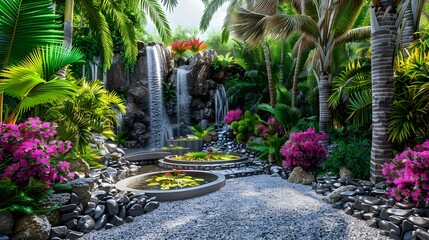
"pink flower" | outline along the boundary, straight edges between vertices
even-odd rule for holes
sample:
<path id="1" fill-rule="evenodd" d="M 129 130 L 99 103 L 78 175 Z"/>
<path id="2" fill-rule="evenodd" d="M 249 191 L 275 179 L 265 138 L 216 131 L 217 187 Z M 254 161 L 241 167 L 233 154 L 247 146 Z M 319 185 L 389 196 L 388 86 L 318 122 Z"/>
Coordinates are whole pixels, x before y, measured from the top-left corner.
<path id="1" fill-rule="evenodd" d="M 232 122 L 236 121 L 238 121 L 243 117 L 243 113 L 241 109 L 236 109 L 234 110 L 230 110 L 227 114 L 224 119 L 224 120 L 229 126 Z"/>
<path id="2" fill-rule="evenodd" d="M 310 128 L 303 132 L 292 133 L 289 139 L 281 149 L 280 152 L 286 158 L 283 162 L 283 166 L 286 167 L 291 168 L 299 166 L 303 167 L 306 170 L 320 166 L 320 165 L 327 156 L 327 151 L 320 141 L 326 138 L 326 134 L 317 134 L 313 128 Z"/>

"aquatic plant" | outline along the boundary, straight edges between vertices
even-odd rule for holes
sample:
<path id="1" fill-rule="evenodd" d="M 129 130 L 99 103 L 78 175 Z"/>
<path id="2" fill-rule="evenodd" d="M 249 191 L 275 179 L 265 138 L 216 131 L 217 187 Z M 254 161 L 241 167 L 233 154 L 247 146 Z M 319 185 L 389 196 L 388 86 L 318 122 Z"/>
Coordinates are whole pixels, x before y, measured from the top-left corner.
<path id="1" fill-rule="evenodd" d="M 157 174 L 145 180 L 144 188 L 149 189 L 155 189 L 166 190 L 184 188 L 197 186 L 206 181 L 202 178 L 195 178 L 191 176 L 187 175 L 185 171 L 172 169 L 174 171 Z"/>

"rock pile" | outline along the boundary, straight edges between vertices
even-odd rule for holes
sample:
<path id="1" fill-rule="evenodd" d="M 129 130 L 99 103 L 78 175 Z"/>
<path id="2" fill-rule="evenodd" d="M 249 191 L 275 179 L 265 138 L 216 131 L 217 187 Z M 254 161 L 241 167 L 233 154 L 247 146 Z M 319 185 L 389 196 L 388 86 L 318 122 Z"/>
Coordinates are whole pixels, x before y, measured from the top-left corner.
<path id="1" fill-rule="evenodd" d="M 380 229 L 382 235 L 388 236 L 392 239 L 402 239 L 406 240 L 417 239 L 429 240 L 429 208 L 418 208 L 414 203 L 406 202 L 398 202 L 393 199 L 389 199 L 385 194 L 388 185 L 384 182 L 373 185 L 370 181 L 354 180 L 347 178 L 339 178 L 336 176 L 326 176 L 317 178 L 317 182 L 313 182 L 313 187 L 319 195 L 323 193 L 325 202 L 333 204 L 333 208 L 342 209 L 347 214 L 359 219 L 365 220 L 368 226 Z"/>

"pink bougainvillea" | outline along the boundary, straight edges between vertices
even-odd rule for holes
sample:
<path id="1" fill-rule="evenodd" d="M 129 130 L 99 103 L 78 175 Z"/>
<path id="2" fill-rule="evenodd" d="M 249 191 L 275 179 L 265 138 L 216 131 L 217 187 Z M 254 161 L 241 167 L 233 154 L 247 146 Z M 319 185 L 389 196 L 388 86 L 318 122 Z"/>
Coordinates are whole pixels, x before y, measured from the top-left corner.
<path id="1" fill-rule="evenodd" d="M 314 128 L 310 128 L 305 131 L 290 134 L 290 138 L 280 150 L 281 153 L 285 158 L 283 162 L 283 167 L 293 168 L 299 166 L 306 170 L 313 169 L 311 168 L 319 167 L 327 155 L 327 149 L 319 142 L 327 138 L 325 133 L 317 134 Z"/>
<path id="2" fill-rule="evenodd" d="M 73 177 L 73 174 L 69 172 L 69 163 L 65 161 L 54 161 L 53 156 L 68 152 L 71 148 L 71 144 L 69 141 L 65 142 L 52 139 L 56 133 L 56 123 L 43 122 L 38 118 L 29 118 L 26 122 L 19 124 L 10 124 L 0 123 L 0 179 L 8 178 L 17 183 L 18 186 L 23 187 L 27 186 L 31 178 L 45 183 L 47 188 L 50 188 L 54 183 L 59 182 L 65 183 L 69 179 Z"/>
<path id="3" fill-rule="evenodd" d="M 389 196 L 399 201 L 405 200 L 425 205 L 429 204 L 429 140 L 426 140 L 424 143 L 415 147 L 416 151 L 409 148 L 404 151 L 389 163 L 385 163 L 382 170 L 383 175 L 386 177 L 386 182 L 391 185 L 390 191 L 388 192 Z"/>
<path id="4" fill-rule="evenodd" d="M 226 122 L 229 126 L 232 122 L 236 121 L 238 121 L 243 117 L 243 113 L 241 109 L 237 109 L 233 110 L 230 110 L 224 118 L 225 124 Z"/>

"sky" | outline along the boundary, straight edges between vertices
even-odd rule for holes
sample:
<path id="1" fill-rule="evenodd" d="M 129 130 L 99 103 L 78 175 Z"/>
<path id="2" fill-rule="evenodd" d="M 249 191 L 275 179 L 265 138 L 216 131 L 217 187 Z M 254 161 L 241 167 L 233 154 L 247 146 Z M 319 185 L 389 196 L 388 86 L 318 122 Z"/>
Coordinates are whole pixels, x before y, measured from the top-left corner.
<path id="1" fill-rule="evenodd" d="M 169 21 L 170 25 L 173 31 L 178 25 L 182 26 L 186 28 L 199 28 L 199 23 L 204 10 L 204 5 L 201 0 L 178 0 L 178 6 L 175 7 L 172 12 L 166 11 L 167 17 Z M 226 13 L 227 5 L 229 4 L 224 4 L 216 13 L 213 17 L 210 23 L 208 31 L 215 30 L 220 30 Z M 150 22 L 149 27 L 151 29 L 155 29 L 154 25 Z"/>

